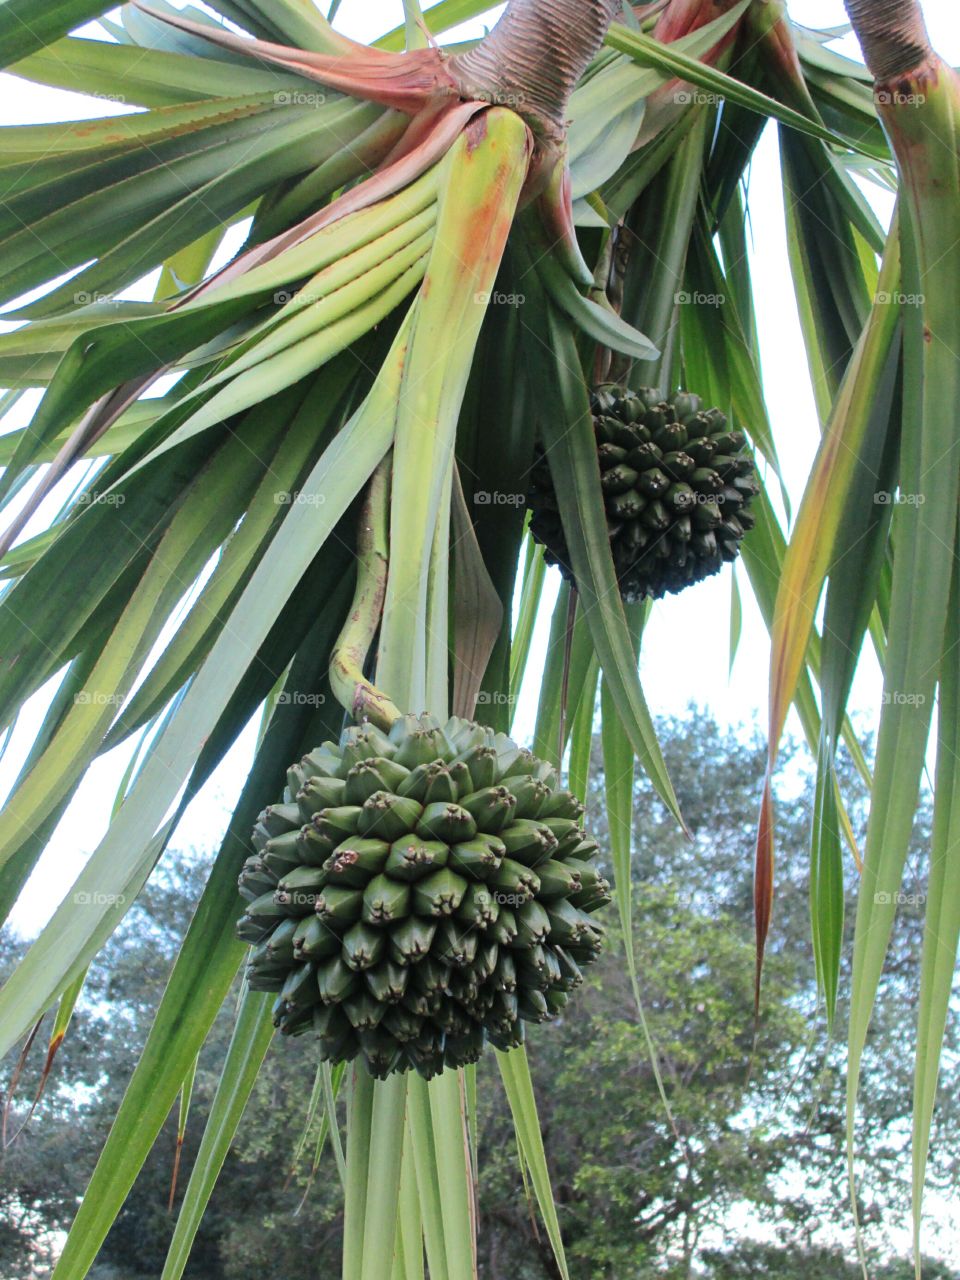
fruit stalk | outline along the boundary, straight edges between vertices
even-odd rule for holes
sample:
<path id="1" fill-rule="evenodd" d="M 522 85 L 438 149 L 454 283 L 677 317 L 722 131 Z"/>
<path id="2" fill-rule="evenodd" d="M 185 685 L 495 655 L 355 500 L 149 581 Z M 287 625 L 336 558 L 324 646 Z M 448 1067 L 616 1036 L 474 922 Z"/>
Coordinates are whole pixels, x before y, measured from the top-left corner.
<path id="1" fill-rule="evenodd" d="M 401 714 L 391 699 L 364 676 L 363 669 L 380 622 L 387 581 L 389 504 L 391 457 L 389 453 L 371 477 L 360 519 L 357 554 L 358 561 L 356 590 L 347 620 L 331 656 L 330 669 L 331 687 L 339 702 L 358 720 L 368 720 L 387 731 Z"/>

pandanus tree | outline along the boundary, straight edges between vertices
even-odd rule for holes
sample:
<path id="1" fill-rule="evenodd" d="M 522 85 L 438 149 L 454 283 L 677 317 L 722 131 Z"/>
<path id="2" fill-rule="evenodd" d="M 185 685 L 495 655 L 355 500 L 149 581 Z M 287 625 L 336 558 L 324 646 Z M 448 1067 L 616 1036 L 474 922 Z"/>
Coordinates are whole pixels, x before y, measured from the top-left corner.
<path id="1" fill-rule="evenodd" d="M 858 1069 L 893 917 L 937 697 L 936 826 L 917 1042 L 914 1147 L 916 1222 L 960 921 L 955 801 L 959 742 L 957 322 L 960 227 L 956 76 L 931 50 L 916 0 L 847 0 L 869 70 L 836 54 L 827 35 L 795 27 L 780 0 L 669 0 L 635 9 L 616 0 L 513 0 L 483 41 L 443 48 L 436 37 L 489 8 L 482 0 L 407 1 L 402 25 L 368 48 L 343 38 L 310 0 L 220 0 L 201 8 L 72 0 L 46 7 L 2 0 L 0 54 L 16 75 L 144 108 L 75 124 L 3 131 L 2 298 L 26 324 L 0 338 L 4 408 L 43 390 L 26 426 L 4 435 L 0 704 L 7 727 L 36 694 L 44 710 L 10 797 L 0 849 L 0 897 L 8 913 L 91 766 L 124 743 L 131 759 L 104 837 L 0 996 L 4 1052 L 54 1010 L 50 1058 L 65 1033 L 88 966 L 147 880 L 188 807 L 250 722 L 259 724 L 253 761 L 141 1057 L 57 1267 L 58 1280 L 85 1275 L 172 1105 L 186 1117 L 195 1060 L 241 966 L 246 977 L 218 1093 L 182 1202 L 163 1277 L 177 1277 L 275 1030 L 316 1035 L 318 1076 L 292 1132 L 325 1106 L 345 1198 L 343 1275 L 349 1280 L 475 1275 L 474 1064 L 486 1044 L 499 1060 L 526 1169 L 562 1274 L 567 1275 L 523 1043 L 525 1026 L 558 1014 L 601 944 L 607 874 L 629 940 L 631 779 L 637 758 L 682 824 L 642 693 L 637 662 L 645 619 L 663 592 L 688 589 L 738 555 L 772 637 L 770 762 L 792 705 L 819 764 L 811 859 L 811 914 L 819 979 L 832 1020 L 840 968 L 844 863 L 858 860 L 833 762 L 843 740 L 874 787 L 856 926 L 849 1062 L 851 1171 Z M 796 521 L 783 520 L 775 427 L 765 410 L 748 250 L 746 168 L 768 119 L 778 123 L 793 280 L 823 439 Z M 563 570 L 531 753 L 508 738 L 549 562 Z M 873 778 L 845 714 L 851 679 L 865 643 L 876 651 L 886 680 Z M 581 824 L 598 688 L 611 845 L 602 855 Z M 755 863 L 758 995 L 774 896 L 775 817 L 763 796 Z M 889 233 L 862 192 L 871 181 L 900 192 Z M 159 268 L 152 302 L 120 296 Z M 334 1123 L 337 1092 L 348 1100 L 345 1151 Z M 100 39 L 67 34 L 99 17 Z"/>

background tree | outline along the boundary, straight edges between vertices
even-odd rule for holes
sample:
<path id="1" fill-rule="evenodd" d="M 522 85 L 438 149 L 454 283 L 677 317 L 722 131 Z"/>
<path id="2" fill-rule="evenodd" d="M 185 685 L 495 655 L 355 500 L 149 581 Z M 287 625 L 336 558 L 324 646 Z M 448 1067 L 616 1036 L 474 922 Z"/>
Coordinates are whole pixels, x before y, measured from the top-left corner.
<path id="1" fill-rule="evenodd" d="M 750 804 L 766 762 L 760 737 L 722 731 L 704 712 L 657 725 L 668 763 L 690 813 L 695 843 L 676 838 L 668 814 L 642 779 L 635 788 L 637 915 L 634 945 L 641 962 L 641 991 L 677 1133 L 664 1112 L 619 945 L 615 942 L 590 981 L 590 1017 L 544 1026 L 530 1042 L 546 1148 L 574 1280 L 621 1280 L 634 1275 L 731 1277 L 802 1274 L 854 1280 L 850 1248 L 835 1248 L 836 1208 L 844 1193 L 842 1053 L 820 1030 L 810 1042 L 817 997 L 810 961 L 804 882 L 812 782 L 799 754 L 787 749 L 781 767 L 783 911 L 778 914 L 759 1039 L 753 1043 L 751 894 L 743 852 L 751 843 Z M 145 895 L 95 966 L 35 1117 L 3 1159 L 0 1193 L 6 1229 L 0 1263 L 4 1275 L 47 1274 L 49 1246 L 69 1224 L 146 1035 L 190 907 L 208 869 L 204 856 L 179 857 Z M 329 1145 L 315 1177 L 311 1174 L 318 1122 L 298 1160 L 299 1127 L 315 1072 L 309 1040 L 271 1050 L 202 1226 L 186 1274 L 207 1280 L 258 1280 L 295 1274 L 307 1239 L 318 1269 L 336 1267 L 342 1228 L 342 1197 Z M 888 1258 L 887 1224 L 908 1198 L 903 1137 L 909 1116 L 909 1063 L 903 1051 L 904 1004 L 916 989 L 918 912 L 906 907 L 887 973 L 900 1017 L 875 1022 L 862 1103 L 871 1175 L 862 1209 L 877 1278 L 900 1280 Z M 488 1063 L 480 1089 L 482 1273 L 486 1280 L 554 1280 L 556 1268 L 549 1242 L 537 1228 L 518 1162 L 506 1097 Z M 138 1280 L 161 1272 L 172 1225 L 167 1203 L 178 1125 L 174 1112 L 101 1250 L 96 1280 Z M 234 1019 L 227 1005 L 199 1064 L 182 1159 L 180 1195 L 197 1151 Z M 952 1098 L 936 1116 L 935 1179 L 947 1199 L 956 1194 L 960 1131 Z M 35 1087 L 41 1054 L 36 1047 L 9 1118 L 15 1128 Z M 598 749 L 591 781 L 592 804 L 602 804 L 602 763 Z M 921 812 L 914 851 L 919 858 L 930 833 Z M 3 969 L 14 963 L 23 944 L 4 943 Z M 752 1229 L 777 1233 L 777 1244 L 751 1243 Z M 948 1042 L 954 1051 L 960 1027 L 952 1015 Z M 929 1280 L 954 1274 L 927 1268 Z"/>

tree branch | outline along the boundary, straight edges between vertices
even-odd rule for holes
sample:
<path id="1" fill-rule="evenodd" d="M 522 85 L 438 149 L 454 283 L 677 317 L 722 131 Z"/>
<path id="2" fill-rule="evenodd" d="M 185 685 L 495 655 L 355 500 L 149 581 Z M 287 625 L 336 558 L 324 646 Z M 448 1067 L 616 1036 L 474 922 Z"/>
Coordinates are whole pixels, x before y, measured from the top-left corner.
<path id="1" fill-rule="evenodd" d="M 846 8 L 862 49 L 866 63 L 876 81 L 883 82 L 915 70 L 929 58 L 933 53 L 919 0 L 845 0 Z"/>

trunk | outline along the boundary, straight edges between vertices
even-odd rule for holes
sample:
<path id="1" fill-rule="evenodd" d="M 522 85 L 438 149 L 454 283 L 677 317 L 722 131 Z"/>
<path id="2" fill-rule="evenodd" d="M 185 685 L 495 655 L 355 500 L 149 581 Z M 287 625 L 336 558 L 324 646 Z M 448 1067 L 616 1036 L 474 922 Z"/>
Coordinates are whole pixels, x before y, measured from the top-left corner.
<path id="1" fill-rule="evenodd" d="M 556 140 L 564 134 L 568 99 L 584 71 L 600 47 L 608 27 L 621 8 L 620 0 L 512 0 L 491 34 L 475 48 L 450 60 L 449 69 L 463 96 L 494 102 L 517 110 L 537 130 Z"/>
<path id="2" fill-rule="evenodd" d="M 846 8 L 862 49 L 867 66 L 877 82 L 884 82 L 916 70 L 932 55 L 932 51 L 919 0 L 846 0 Z"/>

